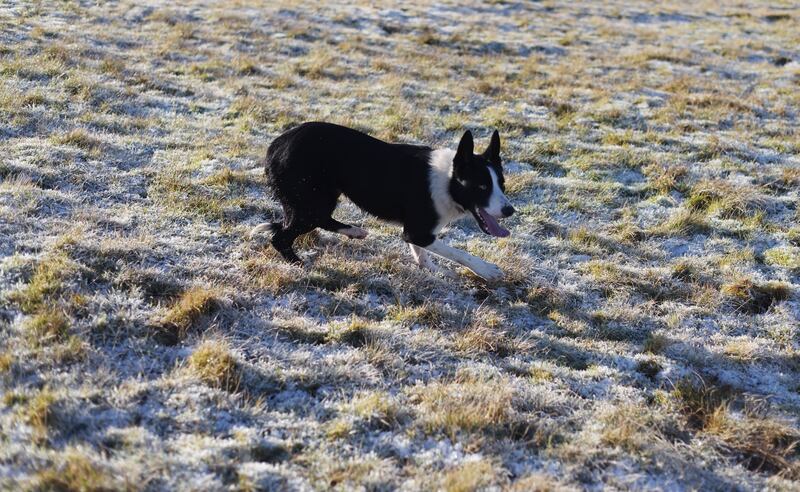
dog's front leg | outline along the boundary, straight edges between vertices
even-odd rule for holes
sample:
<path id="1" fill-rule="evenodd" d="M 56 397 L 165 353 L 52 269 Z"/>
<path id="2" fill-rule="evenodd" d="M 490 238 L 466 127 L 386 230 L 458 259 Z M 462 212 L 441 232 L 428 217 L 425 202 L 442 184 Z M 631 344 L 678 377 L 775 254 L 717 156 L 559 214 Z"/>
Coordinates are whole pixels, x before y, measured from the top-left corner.
<path id="1" fill-rule="evenodd" d="M 435 254 L 460 264 L 472 271 L 472 272 L 488 281 L 500 281 L 503 277 L 503 272 L 499 267 L 493 264 L 489 263 L 466 252 L 452 247 L 444 243 L 436 238 L 432 243 L 423 248 Z"/>
<path id="2" fill-rule="evenodd" d="M 418 266 L 422 269 L 430 271 L 432 273 L 439 273 L 447 277 L 451 277 L 455 276 L 455 273 L 448 269 L 439 267 L 432 261 L 428 251 L 421 247 L 411 243 L 408 243 L 413 257 Z"/>

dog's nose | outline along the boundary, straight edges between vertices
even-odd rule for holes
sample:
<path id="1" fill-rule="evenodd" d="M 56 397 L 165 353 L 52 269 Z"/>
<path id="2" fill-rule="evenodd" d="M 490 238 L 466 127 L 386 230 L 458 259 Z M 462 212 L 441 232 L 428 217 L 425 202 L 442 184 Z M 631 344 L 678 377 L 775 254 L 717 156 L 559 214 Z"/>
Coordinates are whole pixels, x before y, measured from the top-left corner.
<path id="1" fill-rule="evenodd" d="M 515 211 L 515 209 L 510 205 L 505 205 L 501 210 L 502 213 L 504 217 L 510 217 Z"/>

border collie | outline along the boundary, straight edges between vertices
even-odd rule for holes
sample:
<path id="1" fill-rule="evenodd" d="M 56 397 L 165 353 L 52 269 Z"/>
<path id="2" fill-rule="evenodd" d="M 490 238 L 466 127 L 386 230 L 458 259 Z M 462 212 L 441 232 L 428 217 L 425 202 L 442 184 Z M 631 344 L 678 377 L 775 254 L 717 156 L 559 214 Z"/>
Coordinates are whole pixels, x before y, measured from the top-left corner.
<path id="1" fill-rule="evenodd" d="M 504 194 L 504 180 L 501 163 L 499 134 L 495 130 L 485 153 L 475 155 L 471 131 L 464 133 L 456 150 L 434 149 L 425 146 L 387 143 L 350 128 L 323 122 L 307 122 L 287 131 L 276 138 L 268 148 L 265 169 L 274 191 L 284 210 L 284 222 L 263 223 L 255 227 L 250 235 L 272 230 L 271 244 L 288 262 L 301 263 L 292 246 L 297 237 L 318 227 L 356 239 L 363 239 L 368 234 L 364 229 L 337 221 L 331 217 L 341 193 L 363 210 L 381 219 L 403 225 L 402 237 L 409 244 L 412 255 L 419 267 L 449 275 L 453 273 L 440 270 L 429 257 L 429 252 L 460 264 L 488 281 L 499 281 L 504 274 L 497 266 L 444 243 L 436 237 L 444 226 L 456 219 L 471 213 L 484 233 L 504 238 L 510 234 L 495 219 L 512 216 L 514 209 Z"/>

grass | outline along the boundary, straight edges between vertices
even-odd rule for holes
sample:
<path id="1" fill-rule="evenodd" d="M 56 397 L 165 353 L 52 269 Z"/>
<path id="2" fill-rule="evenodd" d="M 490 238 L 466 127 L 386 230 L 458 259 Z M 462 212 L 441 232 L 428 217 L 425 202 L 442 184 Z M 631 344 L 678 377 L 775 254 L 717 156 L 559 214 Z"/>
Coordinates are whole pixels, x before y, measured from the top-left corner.
<path id="1" fill-rule="evenodd" d="M 328 339 L 328 333 L 305 323 L 301 320 L 289 320 L 277 323 L 275 327 L 279 332 L 300 343 L 319 344 L 325 343 Z"/>
<path id="2" fill-rule="evenodd" d="M 9 372 L 13 369 L 16 359 L 14 355 L 10 353 L 2 353 L 0 356 L 0 374 Z"/>
<path id="3" fill-rule="evenodd" d="M 532 312 L 540 316 L 546 315 L 550 312 L 555 311 L 569 309 L 571 305 L 575 303 L 576 299 L 556 287 L 544 284 L 534 284 L 529 287 L 525 294 L 525 300 Z"/>
<path id="4" fill-rule="evenodd" d="M 789 285 L 779 282 L 757 283 L 746 277 L 743 277 L 722 285 L 720 289 L 721 293 L 726 297 L 728 302 L 733 309 L 755 314 L 763 314 L 775 304 L 788 299 L 791 292 Z"/>
<path id="5" fill-rule="evenodd" d="M 695 210 L 689 209 L 680 209 L 664 221 L 648 230 L 650 233 L 659 236 L 681 236 L 694 235 L 706 233 L 710 230 L 710 226 L 704 214 Z"/>
<path id="6" fill-rule="evenodd" d="M 666 336 L 662 334 L 656 333 L 649 333 L 643 344 L 643 352 L 651 354 L 660 354 L 668 347 L 670 343 L 670 339 Z"/>
<path id="7" fill-rule="evenodd" d="M 243 266 L 248 274 L 248 281 L 255 286 L 273 294 L 287 291 L 298 284 L 298 277 L 297 270 L 290 265 L 283 263 L 278 260 L 278 253 L 269 250 L 263 254 L 259 254 L 247 259 L 243 262 Z M 264 261 L 268 259 L 273 261 Z"/>
<path id="8" fill-rule="evenodd" d="M 218 196 L 209 196 L 204 192 L 204 188 L 194 182 L 187 170 L 180 170 L 168 169 L 161 172 L 151 187 L 150 193 L 160 205 L 171 211 L 204 218 L 210 220 L 222 221 L 225 217 L 225 201 Z"/>
<path id="9" fill-rule="evenodd" d="M 757 191 L 749 187 L 734 186 L 727 182 L 715 180 L 701 182 L 693 186 L 686 204 L 690 210 L 709 213 L 718 213 L 722 217 L 745 217 L 753 214 L 764 206 L 764 200 Z"/>
<path id="10" fill-rule="evenodd" d="M 326 437 L 330 440 L 342 439 L 353 433 L 353 424 L 349 421 L 341 419 L 331 421 L 327 424 L 325 429 Z"/>
<path id="11" fill-rule="evenodd" d="M 0 29 L 14 38 L 0 47 L 0 346 L 2 464 L 14 474 L 0 477 L 0 489 L 167 489 L 552 490 L 642 488 L 653 484 L 673 490 L 792 489 L 797 481 L 796 406 L 800 366 L 797 350 L 798 149 L 796 65 L 779 47 L 797 46 L 796 9 L 755 3 L 659 5 L 639 1 L 616 3 L 460 2 L 455 10 L 428 2 L 387 5 L 391 13 L 350 4 L 218 3 L 191 0 L 126 9 L 109 2 L 25 2 L 0 7 Z M 517 213 L 503 222 L 512 236 L 498 239 L 482 233 L 469 215 L 437 232 L 439 239 L 502 267 L 506 280 L 489 286 L 457 268 L 454 279 L 422 271 L 412 262 L 400 227 L 375 220 L 343 196 L 333 217 L 370 230 L 363 242 L 318 229 L 296 241 L 305 265 L 287 265 L 269 244 L 269 234 L 248 238 L 255 224 L 285 219 L 262 165 L 268 145 L 282 132 L 308 119 L 336 122 L 397 142 L 452 148 L 467 128 L 476 134 L 480 151 L 494 126 L 500 129 L 506 189 Z"/>
<path id="12" fill-rule="evenodd" d="M 401 408 L 390 394 L 382 391 L 367 391 L 359 394 L 354 397 L 350 404 L 351 411 L 355 415 L 368 423 L 373 423 L 385 427 L 390 427 L 397 424 L 401 414 Z"/>
<path id="13" fill-rule="evenodd" d="M 800 470 L 797 461 L 799 456 L 797 445 L 800 440 L 800 433 L 778 421 L 745 415 L 744 418 L 734 416 L 731 409 L 730 398 L 725 391 L 710 386 L 683 381 L 676 386 L 673 394 L 680 409 L 687 417 L 691 425 L 701 431 L 720 440 L 719 447 L 724 453 L 729 454 L 748 469 L 781 474 L 788 477 L 797 477 Z"/>
<path id="14" fill-rule="evenodd" d="M 527 191 L 531 190 L 536 181 L 538 175 L 533 172 L 524 173 L 511 175 L 506 177 L 505 184 L 505 191 L 507 195 L 512 197 L 523 193 Z"/>
<path id="15" fill-rule="evenodd" d="M 9 297 L 11 301 L 17 304 L 24 313 L 31 314 L 53 303 L 65 288 L 65 279 L 76 270 L 75 265 L 66 255 L 58 253 L 47 256 L 37 264 L 30 279 L 22 288 L 12 292 Z"/>
<path id="16" fill-rule="evenodd" d="M 75 449 L 66 453 L 60 458 L 61 463 L 38 471 L 33 480 L 35 490 L 63 490 L 89 492 L 99 492 L 111 490 L 125 490 L 134 488 L 130 485 L 123 487 L 105 468 L 100 466 L 84 454 L 82 450 Z"/>
<path id="17" fill-rule="evenodd" d="M 432 383 L 414 390 L 411 396 L 418 401 L 418 419 L 425 430 L 430 433 L 440 431 L 454 439 L 458 432 L 501 432 L 512 420 L 512 405 L 513 391 L 507 386 L 495 381 L 485 381 L 467 378 L 450 382 Z"/>
<path id="18" fill-rule="evenodd" d="M 600 435 L 600 439 L 602 443 L 622 450 L 627 453 L 634 455 L 639 454 L 647 448 L 655 437 L 653 423 L 649 421 L 647 410 L 637 406 L 632 405 L 615 408 L 601 417 L 602 430 Z"/>
<path id="19" fill-rule="evenodd" d="M 765 262 L 769 264 L 793 270 L 800 270 L 800 247 L 792 246 L 785 246 L 768 249 L 764 253 Z"/>
<path id="20" fill-rule="evenodd" d="M 725 345 L 723 352 L 725 355 L 741 362 L 753 362 L 757 356 L 758 346 L 753 340 L 748 338 L 746 339 L 732 340 Z"/>
<path id="21" fill-rule="evenodd" d="M 496 465 L 486 460 L 479 460 L 477 461 L 470 461 L 447 472 L 443 478 L 442 483 L 442 489 L 448 492 L 472 492 L 481 490 L 497 482 L 498 477 Z"/>
<path id="22" fill-rule="evenodd" d="M 95 157 L 99 155 L 101 148 L 101 144 L 100 140 L 93 136 L 87 131 L 81 128 L 77 128 L 56 136 L 54 139 L 55 143 L 63 145 L 73 146 L 86 151 L 91 155 Z"/>
<path id="23" fill-rule="evenodd" d="M 57 398 L 54 392 L 48 388 L 44 388 L 27 401 L 24 407 L 18 411 L 23 421 L 30 426 L 39 439 L 46 439 L 49 433 L 50 427 L 55 427 L 58 423 Z"/>
<path id="24" fill-rule="evenodd" d="M 226 343 L 213 340 L 205 340 L 192 353 L 188 360 L 190 370 L 205 383 L 213 387 L 235 392 L 239 390 L 241 385 L 241 369 L 235 357 Z"/>
<path id="25" fill-rule="evenodd" d="M 515 344 L 513 340 L 501 330 L 496 327 L 479 324 L 472 326 L 457 335 L 454 342 L 454 348 L 457 353 L 466 356 L 475 356 L 489 353 L 494 354 L 500 357 L 504 357 L 515 351 Z"/>
<path id="26" fill-rule="evenodd" d="M 688 171 L 687 167 L 682 165 L 674 165 L 670 166 L 653 163 L 642 169 L 647 177 L 647 188 L 657 194 L 666 194 L 672 191 L 681 191 L 686 187 L 684 183 L 687 177 Z"/>
<path id="27" fill-rule="evenodd" d="M 60 341 L 66 338 L 70 325 L 70 321 L 60 309 L 54 308 L 45 308 L 40 311 L 27 322 L 25 327 L 29 338 L 34 345 L 41 346 L 45 346 L 55 341 Z"/>
<path id="28" fill-rule="evenodd" d="M 182 293 L 174 303 L 158 321 L 159 325 L 175 332 L 179 338 L 185 337 L 189 330 L 194 326 L 204 317 L 210 315 L 219 310 L 222 305 L 220 292 L 214 289 L 198 286 L 194 286 Z"/>
<path id="29" fill-rule="evenodd" d="M 673 283 L 658 272 L 653 270 L 635 271 L 622 268 L 610 261 L 595 260 L 582 265 L 581 270 L 593 278 L 601 292 L 608 296 L 623 290 L 629 290 L 654 299 L 663 299 L 681 296 L 682 292 Z"/>
<path id="30" fill-rule="evenodd" d="M 390 307 L 387 314 L 387 318 L 400 323 L 412 324 L 418 324 L 433 327 L 443 327 L 448 318 L 447 314 L 441 307 L 431 302 L 427 302 L 419 305 L 409 306 L 394 305 Z"/>
<path id="31" fill-rule="evenodd" d="M 351 319 L 343 323 L 332 325 L 330 330 L 326 337 L 326 341 L 349 345 L 356 348 L 361 347 L 368 343 L 372 336 L 372 332 L 367 321 L 352 316 Z"/>

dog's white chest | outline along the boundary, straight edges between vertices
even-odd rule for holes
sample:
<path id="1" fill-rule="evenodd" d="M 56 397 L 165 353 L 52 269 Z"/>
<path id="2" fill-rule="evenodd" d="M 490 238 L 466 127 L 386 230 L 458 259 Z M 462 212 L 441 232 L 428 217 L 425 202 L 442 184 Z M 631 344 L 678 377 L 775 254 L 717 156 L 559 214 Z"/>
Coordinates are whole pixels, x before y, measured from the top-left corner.
<path id="1" fill-rule="evenodd" d="M 452 199 L 449 189 L 452 172 L 453 159 L 455 155 L 455 151 L 448 149 L 441 149 L 432 151 L 430 162 L 431 169 L 430 174 L 430 194 L 436 211 L 439 218 L 439 222 L 433 233 L 438 233 L 446 225 L 464 215 L 463 209 Z"/>

